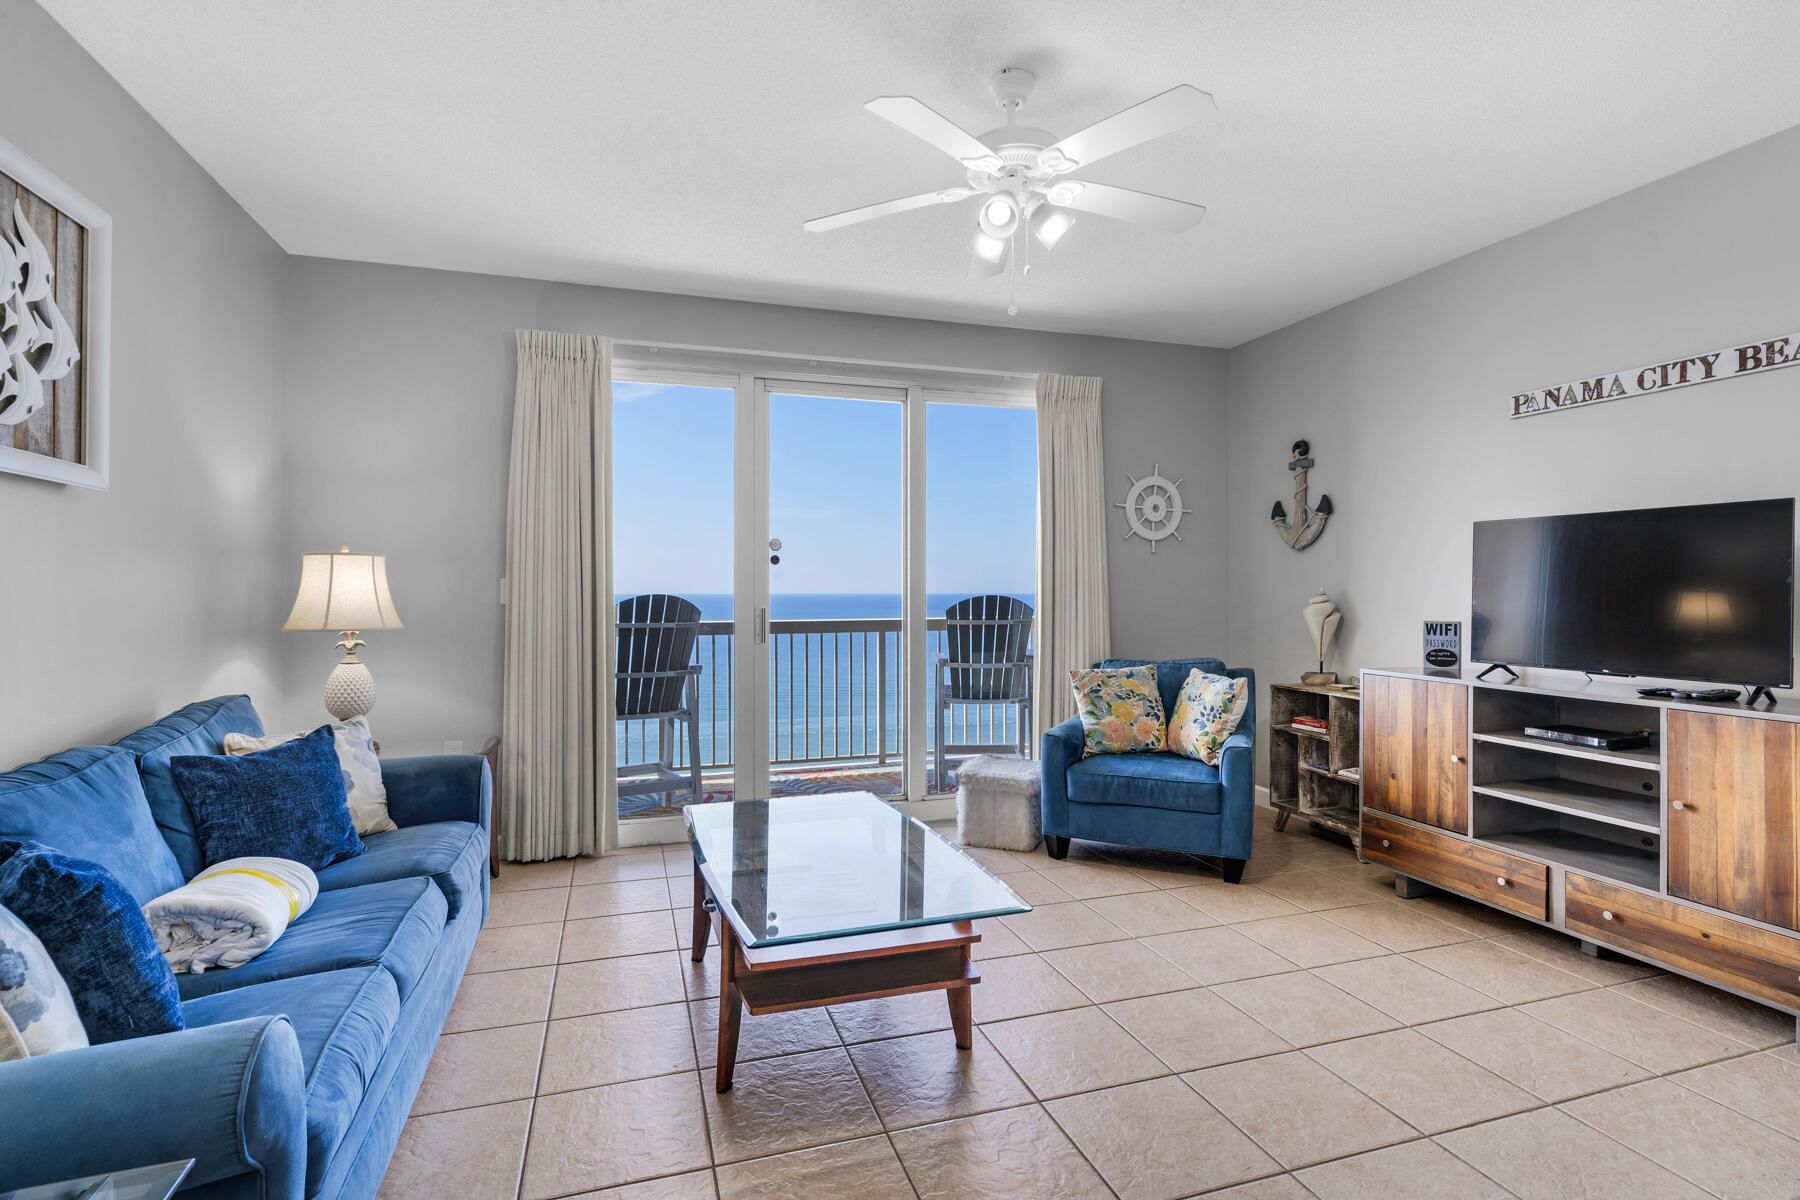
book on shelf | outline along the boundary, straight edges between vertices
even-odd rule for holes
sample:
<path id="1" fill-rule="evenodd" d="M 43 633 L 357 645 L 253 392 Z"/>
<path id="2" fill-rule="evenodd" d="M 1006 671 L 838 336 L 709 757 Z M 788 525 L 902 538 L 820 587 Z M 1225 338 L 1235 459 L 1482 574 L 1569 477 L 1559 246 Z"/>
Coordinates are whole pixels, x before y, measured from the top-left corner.
<path id="1" fill-rule="evenodd" d="M 1291 724 L 1305 728 L 1322 731 L 1328 731 L 1328 722 L 1324 719 L 1305 716 L 1296 716 L 1291 719 Z"/>
<path id="2" fill-rule="evenodd" d="M 1343 777 L 1355 780 L 1360 780 L 1360 766 L 1352 766 L 1339 769 L 1336 774 Z"/>

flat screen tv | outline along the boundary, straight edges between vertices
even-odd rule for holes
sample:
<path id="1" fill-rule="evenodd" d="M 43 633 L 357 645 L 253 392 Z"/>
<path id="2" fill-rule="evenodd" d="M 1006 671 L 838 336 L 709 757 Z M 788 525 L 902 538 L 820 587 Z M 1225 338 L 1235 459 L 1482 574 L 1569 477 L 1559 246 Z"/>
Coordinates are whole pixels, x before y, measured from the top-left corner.
<path id="1" fill-rule="evenodd" d="M 1794 498 L 1475 522 L 1471 625 L 1471 661 L 1755 686 L 1790 687 L 1793 682 L 1795 502 Z"/>

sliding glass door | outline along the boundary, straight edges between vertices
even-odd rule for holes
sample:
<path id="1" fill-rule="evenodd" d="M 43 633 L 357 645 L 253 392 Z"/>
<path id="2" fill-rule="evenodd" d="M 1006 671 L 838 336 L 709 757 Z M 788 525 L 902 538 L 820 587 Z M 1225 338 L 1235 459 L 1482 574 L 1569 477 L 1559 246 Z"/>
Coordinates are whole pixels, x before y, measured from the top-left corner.
<path id="1" fill-rule="evenodd" d="M 682 837 L 680 807 L 725 793 L 735 756 L 733 731 L 735 508 L 735 388 L 712 381 L 688 383 L 675 376 L 658 381 L 625 379 L 613 384 L 611 515 L 615 612 L 618 618 L 614 685 L 617 835 L 608 844 L 670 841 Z"/>
<path id="2" fill-rule="evenodd" d="M 768 422 L 766 557 L 768 563 L 769 795 L 864 791 L 889 799 L 904 799 L 907 789 L 904 743 L 902 622 L 906 581 L 905 390 L 825 388 L 820 385 L 761 381 Z"/>
<path id="3" fill-rule="evenodd" d="M 608 845 L 672 842 L 685 837 L 680 812 L 687 803 L 864 790 L 893 801 L 930 801 L 954 790 L 956 766 L 974 752 L 1031 752 L 1029 662 L 1035 562 L 1035 415 L 1026 398 L 814 379 L 626 367 L 614 385 L 611 520 L 616 613 L 617 796 Z"/>
<path id="4" fill-rule="evenodd" d="M 1035 611 L 1037 457 L 1035 409 L 1023 404 L 970 403 L 960 399 L 926 401 L 925 526 L 926 636 L 920 646 L 926 663 L 930 752 L 926 792 L 934 796 L 955 792 L 957 766 L 976 753 L 1035 755 L 1031 659 Z"/>

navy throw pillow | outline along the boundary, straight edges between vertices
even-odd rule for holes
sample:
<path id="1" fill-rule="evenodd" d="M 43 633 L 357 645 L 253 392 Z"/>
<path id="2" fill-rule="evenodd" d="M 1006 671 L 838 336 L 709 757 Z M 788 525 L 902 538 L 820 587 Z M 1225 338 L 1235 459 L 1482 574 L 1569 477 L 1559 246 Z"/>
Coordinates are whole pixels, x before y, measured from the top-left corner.
<path id="1" fill-rule="evenodd" d="M 185 1028 L 177 983 L 137 902 L 118 880 L 97 864 L 59 853 L 39 843 L 0 840 L 0 906 L 12 911 L 42 943 L 68 987 L 91 1045 L 178 1030 Z"/>
<path id="2" fill-rule="evenodd" d="M 201 853 L 207 866 L 237 857 L 266 856 L 295 860 L 316 871 L 362 853 L 365 848 L 354 827 L 348 805 L 345 782 L 331 726 L 324 726 L 305 737 L 243 756 L 173 756 L 169 761 L 171 774 L 191 812 Z"/>

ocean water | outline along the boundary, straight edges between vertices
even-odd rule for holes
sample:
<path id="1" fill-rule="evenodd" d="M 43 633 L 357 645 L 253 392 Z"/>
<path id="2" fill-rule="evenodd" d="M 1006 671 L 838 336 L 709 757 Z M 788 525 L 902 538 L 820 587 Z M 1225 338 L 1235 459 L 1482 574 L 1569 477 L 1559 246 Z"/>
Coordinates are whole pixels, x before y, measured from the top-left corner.
<path id="1" fill-rule="evenodd" d="M 771 763 L 790 764 L 852 758 L 898 762 L 903 741 L 901 687 L 905 652 L 899 631 L 788 633 L 773 629 L 769 740 Z M 736 650 L 730 635 L 702 635 L 697 646 L 701 757 L 704 766 L 722 766 L 734 760 L 734 738 L 750 732 L 733 728 L 731 702 Z M 900 619 L 903 599 L 896 593 L 790 593 L 771 596 L 771 620 Z M 1017 708 L 991 705 L 954 707 L 948 739 L 955 743 L 988 742 L 1011 744 L 1017 737 Z M 655 722 L 618 722 L 618 760 L 622 765 L 656 759 L 658 735 Z M 731 620 L 734 612 L 731 595 L 685 593 L 701 609 L 703 621 Z M 928 594 L 927 614 L 935 618 L 970 592 Z M 931 631 L 924 651 L 931 665 L 941 650 L 942 632 Z M 685 732 L 676 728 L 676 762 L 687 762 Z M 935 692 L 935 671 L 928 671 L 928 715 Z M 1004 592 L 1032 604 L 1032 592 Z"/>

